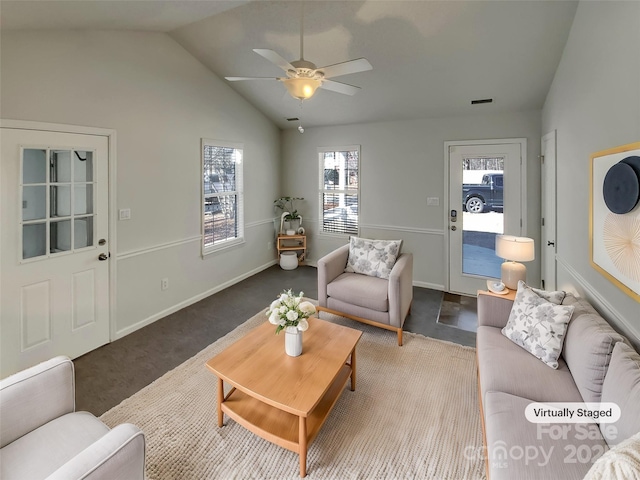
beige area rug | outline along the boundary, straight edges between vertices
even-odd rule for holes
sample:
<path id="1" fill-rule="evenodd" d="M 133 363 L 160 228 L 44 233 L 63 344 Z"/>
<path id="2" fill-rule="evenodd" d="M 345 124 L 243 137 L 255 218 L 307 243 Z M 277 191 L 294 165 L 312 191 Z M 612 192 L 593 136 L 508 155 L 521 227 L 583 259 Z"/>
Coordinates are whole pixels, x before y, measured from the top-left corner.
<path id="1" fill-rule="evenodd" d="M 352 392 L 346 387 L 316 439 L 309 447 L 307 465 L 308 479 L 484 479 L 484 465 L 481 455 L 481 426 L 477 398 L 475 349 L 404 332 L 404 347 L 398 347 L 395 333 L 323 313 L 320 318 L 364 330 L 358 346 L 356 391 Z M 225 416 L 225 426 L 218 429 L 216 405 L 217 378 L 205 367 L 205 362 L 267 318 L 261 312 L 190 359 L 104 414 L 101 418 L 110 427 L 126 422 L 136 424 L 146 433 L 146 466 L 148 479 L 228 479 L 232 478 L 287 479 L 299 478 L 299 456 L 256 436 Z M 314 335 L 311 328 L 304 335 Z"/>

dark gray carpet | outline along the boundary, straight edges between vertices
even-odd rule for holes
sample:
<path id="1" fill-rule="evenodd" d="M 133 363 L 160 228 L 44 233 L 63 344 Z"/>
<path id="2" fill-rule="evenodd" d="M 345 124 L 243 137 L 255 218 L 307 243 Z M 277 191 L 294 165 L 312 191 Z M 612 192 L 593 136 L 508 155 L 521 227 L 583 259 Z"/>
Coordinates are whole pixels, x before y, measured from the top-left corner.
<path id="1" fill-rule="evenodd" d="M 100 415 L 174 368 L 229 332 L 268 305 L 282 290 L 292 288 L 296 291 L 303 291 L 309 298 L 317 298 L 317 270 L 312 267 L 302 267 L 286 272 L 276 265 L 216 294 L 157 321 L 125 337 L 93 351 L 75 360 L 76 378 L 76 409 Z M 414 287 L 414 298 L 411 315 L 406 318 L 404 330 L 469 346 L 475 346 L 475 333 L 461 330 L 437 323 L 443 295 L 440 291 Z M 361 324 L 353 322 L 352 328 L 358 328 Z"/>

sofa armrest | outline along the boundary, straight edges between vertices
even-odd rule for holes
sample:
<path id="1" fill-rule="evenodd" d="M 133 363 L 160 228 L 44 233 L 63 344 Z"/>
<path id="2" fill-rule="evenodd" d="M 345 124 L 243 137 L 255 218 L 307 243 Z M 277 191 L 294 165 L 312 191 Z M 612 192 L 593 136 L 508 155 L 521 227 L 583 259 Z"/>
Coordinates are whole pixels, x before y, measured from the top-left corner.
<path id="1" fill-rule="evenodd" d="M 478 327 L 483 326 L 490 326 L 499 328 L 503 328 L 507 323 L 514 301 L 507 298 L 500 297 L 483 292 L 478 292 L 477 299 L 477 307 Z"/>
<path id="2" fill-rule="evenodd" d="M 63 465 L 50 475 L 46 480 L 143 480 L 145 476 L 145 438 L 143 432 L 133 424 L 121 424 L 112 429 L 104 436 Z"/>
<path id="3" fill-rule="evenodd" d="M 56 418 L 75 411 L 75 398 L 74 367 L 72 361 L 67 357 L 59 356 L 15 374 L 0 381 L 0 448 Z"/>
<path id="4" fill-rule="evenodd" d="M 388 293 L 389 299 L 389 305 L 390 325 L 397 327 L 402 327 L 405 318 L 410 308 L 413 297 L 413 257 L 412 253 L 403 253 L 398 258 L 391 271 L 389 279 L 389 289 Z"/>
<path id="5" fill-rule="evenodd" d="M 317 264 L 318 286 L 318 305 L 322 307 L 327 307 L 327 285 L 344 272 L 347 263 L 349 250 L 349 243 L 331 252 L 318 260 Z"/>

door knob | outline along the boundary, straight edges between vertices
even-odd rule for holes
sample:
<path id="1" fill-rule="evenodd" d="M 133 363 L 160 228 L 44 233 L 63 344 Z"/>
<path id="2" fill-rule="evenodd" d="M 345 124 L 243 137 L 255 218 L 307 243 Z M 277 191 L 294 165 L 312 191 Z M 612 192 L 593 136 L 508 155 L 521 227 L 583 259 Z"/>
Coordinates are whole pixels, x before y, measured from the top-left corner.
<path id="1" fill-rule="evenodd" d="M 458 228 L 454 225 L 450 227 L 452 231 L 456 231 L 457 229 Z"/>
<path id="2" fill-rule="evenodd" d="M 555 246 L 555 243 L 551 241 L 548 241 L 547 244 L 547 246 Z"/>
<path id="3" fill-rule="evenodd" d="M 104 261 L 108 259 L 108 258 L 107 254 L 103 253 L 101 253 L 98 258 L 100 261 Z"/>

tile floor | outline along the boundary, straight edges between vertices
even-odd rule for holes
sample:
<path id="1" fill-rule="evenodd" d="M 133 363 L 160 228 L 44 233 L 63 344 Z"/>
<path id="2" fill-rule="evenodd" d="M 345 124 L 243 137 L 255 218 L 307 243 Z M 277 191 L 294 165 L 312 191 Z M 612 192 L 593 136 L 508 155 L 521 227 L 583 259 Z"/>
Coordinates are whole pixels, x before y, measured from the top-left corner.
<path id="1" fill-rule="evenodd" d="M 477 328 L 477 301 L 475 297 L 470 297 L 448 293 L 444 292 L 440 313 L 437 322 L 441 324 L 453 327 L 470 332 L 476 332 Z"/>

